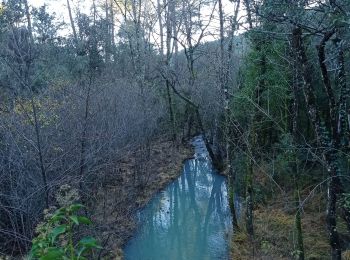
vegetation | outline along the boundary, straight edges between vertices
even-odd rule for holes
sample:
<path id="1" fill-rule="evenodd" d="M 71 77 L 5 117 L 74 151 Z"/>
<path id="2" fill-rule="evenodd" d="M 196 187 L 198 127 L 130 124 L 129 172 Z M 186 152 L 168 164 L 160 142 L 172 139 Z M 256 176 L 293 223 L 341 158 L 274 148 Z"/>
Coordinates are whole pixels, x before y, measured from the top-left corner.
<path id="1" fill-rule="evenodd" d="M 232 258 L 237 259 L 265 258 L 326 259 L 340 259 L 349 256 L 350 220 L 349 152 L 350 139 L 349 42 L 350 0 L 283 1 L 278 0 L 90 0 L 88 10 L 74 0 L 59 1 L 63 14 L 52 13 L 53 3 L 39 7 L 31 0 L 4 0 L 0 9 L 0 255 L 22 258 L 30 253 L 35 258 L 46 259 L 52 254 L 71 259 L 114 257 L 120 256 L 119 250 L 134 227 L 135 212 L 158 190 L 176 176 L 170 169 L 188 153 L 180 145 L 201 132 L 214 165 L 228 177 L 230 203 L 233 219 Z M 61 208 L 48 218 L 43 212 L 54 206 Z M 242 210 L 236 207 L 234 201 L 237 196 L 243 198 Z"/>
<path id="2" fill-rule="evenodd" d="M 251 43 L 251 50 L 242 69 L 241 87 L 234 90 L 232 104 L 235 139 L 232 140 L 238 161 L 243 156 L 248 165 L 245 175 L 245 183 L 240 182 L 246 192 L 240 193 L 246 198 L 245 213 L 247 238 L 246 242 L 254 248 L 239 257 L 245 259 L 258 257 L 309 259 L 341 259 L 342 252 L 347 250 L 348 229 L 341 228 L 349 224 L 349 213 L 342 202 L 348 192 L 348 135 L 349 127 L 345 108 L 349 106 L 347 79 L 348 65 L 346 61 L 349 32 L 345 22 L 349 20 L 347 1 L 295 1 L 291 2 L 279 1 L 243 1 L 250 30 L 246 33 Z M 314 199 L 324 211 L 309 209 Z M 325 248 L 325 239 L 328 235 L 331 251 Z M 315 220 L 316 226 L 309 223 L 310 216 Z M 248 116 L 244 111 L 253 111 Z M 269 235 L 263 230 L 268 227 Z M 235 175 L 243 174 L 240 170 Z M 290 249 L 285 248 L 288 244 Z"/>
<path id="3" fill-rule="evenodd" d="M 93 223 L 87 218 L 76 213 L 84 207 L 79 204 L 74 204 L 67 207 L 63 207 L 57 210 L 51 215 L 46 215 L 47 220 L 46 223 L 39 224 L 37 228 L 38 236 L 33 240 L 32 247 L 30 254 L 30 259 L 86 259 L 84 256 L 88 254 L 96 259 L 96 255 L 91 250 L 101 248 L 93 237 L 82 237 L 77 244 L 74 243 L 73 238 L 74 233 L 73 232 L 75 227 L 81 224 L 89 225 Z"/>

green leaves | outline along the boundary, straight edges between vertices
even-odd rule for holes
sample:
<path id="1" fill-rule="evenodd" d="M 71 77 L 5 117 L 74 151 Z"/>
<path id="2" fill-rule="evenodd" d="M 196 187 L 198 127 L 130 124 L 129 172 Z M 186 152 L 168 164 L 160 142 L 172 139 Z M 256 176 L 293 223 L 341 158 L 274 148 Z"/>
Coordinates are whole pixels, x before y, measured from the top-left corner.
<path id="1" fill-rule="evenodd" d="M 90 225 L 92 224 L 91 220 L 86 217 L 82 216 L 78 216 L 78 220 L 79 224 L 83 224 Z"/>
<path id="2" fill-rule="evenodd" d="M 63 221 L 65 219 L 64 216 L 60 215 L 56 215 L 56 213 L 51 219 L 52 223 Z"/>
<path id="3" fill-rule="evenodd" d="M 77 225 L 79 225 L 79 223 L 78 216 L 74 216 L 76 215 L 68 217 Z"/>
<path id="4" fill-rule="evenodd" d="M 67 226 L 65 225 L 61 225 L 56 227 L 51 231 L 50 235 L 51 241 L 51 243 L 54 243 L 57 237 L 58 236 L 65 233 L 67 229 Z"/>
<path id="5" fill-rule="evenodd" d="M 343 193 L 339 201 L 340 203 L 346 210 L 350 210 L 350 193 Z"/>
<path id="6" fill-rule="evenodd" d="M 52 247 L 47 249 L 47 253 L 39 258 L 41 260 L 60 260 L 64 258 L 64 251 L 62 249 L 54 247 Z"/>
<path id="7" fill-rule="evenodd" d="M 82 238 L 79 242 L 79 244 L 87 248 L 102 248 L 97 244 L 97 240 L 95 238 L 91 237 L 86 237 Z"/>
<path id="8" fill-rule="evenodd" d="M 93 249 L 102 249 L 102 247 L 100 246 L 95 238 L 89 236 L 81 239 L 78 244 L 79 245 L 78 254 L 78 258 L 81 259 L 80 257 L 87 252 L 92 250 Z"/>
<path id="9" fill-rule="evenodd" d="M 74 204 L 69 206 L 58 209 L 45 223 L 41 223 L 38 236 L 34 238 L 30 255 L 30 259 L 48 260 L 77 259 L 81 260 L 86 259 L 84 256 L 92 253 L 94 249 L 102 249 L 95 238 L 89 236 L 81 238 L 77 243 L 73 241 L 75 236 L 74 228 L 79 225 L 90 225 L 92 224 L 91 220 L 84 216 L 78 215 L 77 212 L 85 206 L 78 204 Z"/>
<path id="10" fill-rule="evenodd" d="M 81 205 L 83 204 L 74 204 L 70 206 L 69 209 L 71 212 L 76 212 L 85 206 Z"/>
<path id="11" fill-rule="evenodd" d="M 82 216 L 78 216 L 74 215 L 69 217 L 74 223 L 74 224 L 78 225 L 80 224 L 84 224 L 88 225 L 92 224 L 91 220 L 90 220 L 86 217 Z"/>

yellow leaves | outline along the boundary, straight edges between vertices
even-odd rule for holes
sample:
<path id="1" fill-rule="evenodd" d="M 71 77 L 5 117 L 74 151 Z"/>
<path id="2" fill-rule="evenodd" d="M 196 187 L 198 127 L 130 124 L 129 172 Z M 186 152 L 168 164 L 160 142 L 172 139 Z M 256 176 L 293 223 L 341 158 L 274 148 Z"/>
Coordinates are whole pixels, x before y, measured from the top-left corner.
<path id="1" fill-rule="evenodd" d="M 0 16 L 2 16 L 5 10 L 5 5 L 4 7 L 3 3 L 0 3 Z"/>
<path id="2" fill-rule="evenodd" d="M 58 77 L 60 78 L 56 78 L 54 82 L 51 82 L 51 86 L 52 90 L 57 91 L 61 91 L 63 90 L 72 83 L 70 80 L 63 77 L 64 78 Z"/>
<path id="3" fill-rule="evenodd" d="M 294 215 L 289 215 L 280 210 L 272 209 L 271 210 L 267 212 L 265 211 L 260 211 L 262 212 L 256 211 L 255 214 L 257 214 L 262 219 L 266 222 L 268 222 L 269 226 L 275 227 L 279 229 L 282 228 L 289 227 L 287 226 L 292 226 L 294 223 Z"/>
<path id="4" fill-rule="evenodd" d="M 17 114 L 22 114 L 24 112 L 32 112 L 29 106 L 29 103 L 25 102 L 22 102 L 22 100 L 17 100 L 15 105 L 14 108 L 14 112 Z"/>
<path id="5" fill-rule="evenodd" d="M 46 97 L 40 99 L 36 98 L 30 99 L 18 98 L 15 103 L 14 110 L 15 113 L 20 116 L 23 116 L 23 121 L 27 124 L 33 125 L 35 121 L 35 117 L 34 110 L 35 110 L 38 122 L 40 127 L 46 127 L 55 124 L 59 119 L 58 113 L 56 115 L 56 110 L 60 107 L 60 103 L 50 98 Z"/>

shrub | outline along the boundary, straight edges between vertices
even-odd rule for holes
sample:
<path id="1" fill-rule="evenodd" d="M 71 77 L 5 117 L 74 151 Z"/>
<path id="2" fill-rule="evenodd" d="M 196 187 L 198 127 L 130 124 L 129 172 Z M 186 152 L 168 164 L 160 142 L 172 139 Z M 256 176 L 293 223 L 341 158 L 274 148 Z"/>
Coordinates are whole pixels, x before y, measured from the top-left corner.
<path id="1" fill-rule="evenodd" d="M 72 204 L 72 205 L 60 208 L 52 214 L 46 212 L 45 220 L 37 226 L 37 237 L 33 239 L 29 259 L 52 260 L 60 259 L 80 260 L 87 259 L 86 257 L 93 254 L 94 250 L 101 249 L 96 239 L 88 236 L 82 238 L 77 242 L 73 239 L 74 229 L 82 224 L 87 225 L 93 224 L 87 217 L 78 214 L 78 211 L 84 207 L 80 204 Z"/>

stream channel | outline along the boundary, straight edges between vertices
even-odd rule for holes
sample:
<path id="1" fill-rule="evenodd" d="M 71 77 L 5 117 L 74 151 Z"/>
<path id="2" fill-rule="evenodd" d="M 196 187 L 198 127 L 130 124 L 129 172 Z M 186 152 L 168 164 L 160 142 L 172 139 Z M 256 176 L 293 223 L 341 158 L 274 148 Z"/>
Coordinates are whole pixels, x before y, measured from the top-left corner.
<path id="1" fill-rule="evenodd" d="M 230 238 L 232 229 L 232 218 L 228 204 L 226 178 L 218 174 L 213 167 L 201 135 L 191 140 L 195 150 L 194 157 L 185 161 L 182 174 L 154 197 L 138 214 L 138 228 L 134 236 L 126 245 L 124 249 L 124 255 L 126 260 L 197 260 L 228 259 Z"/>

